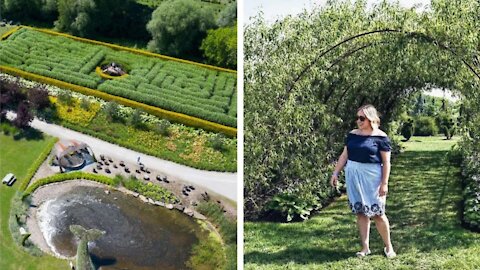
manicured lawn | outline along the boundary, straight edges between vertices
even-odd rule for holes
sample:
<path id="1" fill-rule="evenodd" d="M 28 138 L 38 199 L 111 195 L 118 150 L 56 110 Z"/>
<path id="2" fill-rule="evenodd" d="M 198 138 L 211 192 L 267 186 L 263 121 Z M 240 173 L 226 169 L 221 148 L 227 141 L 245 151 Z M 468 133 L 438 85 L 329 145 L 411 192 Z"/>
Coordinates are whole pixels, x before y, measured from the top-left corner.
<path id="1" fill-rule="evenodd" d="M 390 181 L 390 194 L 387 200 L 387 211 L 392 227 L 393 244 L 398 254 L 397 258 L 388 261 L 382 253 L 383 244 L 372 222 L 370 245 L 373 254 L 363 259 L 358 259 L 354 255 L 360 248 L 355 218 L 348 210 L 346 196 L 342 196 L 307 222 L 286 224 L 262 222 L 245 222 L 245 269 L 464 269 L 480 269 L 480 234 L 471 232 L 461 227 L 460 216 L 461 187 L 459 177 L 459 168 L 452 167 L 444 158 L 455 141 L 447 141 L 440 137 L 412 137 L 409 142 L 405 142 L 406 151 L 392 161 L 392 175 Z"/>
<path id="2" fill-rule="evenodd" d="M 17 177 L 17 182 L 11 187 L 4 185 L 0 185 L 0 269 L 10 270 L 31 269 L 68 269 L 67 262 L 50 256 L 34 257 L 20 249 L 13 241 L 8 224 L 9 214 L 12 198 L 19 187 L 30 166 L 53 138 L 46 136 L 42 138 L 23 139 L 14 140 L 13 136 L 9 135 L 0 134 L 0 178 L 10 172 L 14 173 Z"/>

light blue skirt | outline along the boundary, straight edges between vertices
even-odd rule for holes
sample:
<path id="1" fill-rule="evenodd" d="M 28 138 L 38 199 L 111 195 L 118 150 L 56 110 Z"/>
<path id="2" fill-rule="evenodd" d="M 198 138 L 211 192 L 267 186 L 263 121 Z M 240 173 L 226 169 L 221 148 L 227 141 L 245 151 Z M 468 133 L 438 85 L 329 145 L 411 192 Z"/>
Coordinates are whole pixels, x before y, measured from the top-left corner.
<path id="1" fill-rule="evenodd" d="M 369 217 L 377 215 L 380 216 L 385 213 L 386 196 L 379 197 L 379 189 L 381 181 L 382 172 L 382 168 L 381 164 L 375 163 L 362 163 L 349 160 L 348 159 L 345 170 L 347 194 L 349 202 L 349 206 L 353 213 L 358 214 L 363 214 Z"/>

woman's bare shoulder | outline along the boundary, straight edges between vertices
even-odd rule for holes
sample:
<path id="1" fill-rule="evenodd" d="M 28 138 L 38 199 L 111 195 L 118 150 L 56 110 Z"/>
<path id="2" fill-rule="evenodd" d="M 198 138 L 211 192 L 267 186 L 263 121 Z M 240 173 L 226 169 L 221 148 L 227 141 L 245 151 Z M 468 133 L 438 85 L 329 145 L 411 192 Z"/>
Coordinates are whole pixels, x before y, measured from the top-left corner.
<path id="1" fill-rule="evenodd" d="M 372 135 L 386 137 L 388 137 L 388 135 L 383 131 L 379 129 L 376 129 L 373 133 Z"/>
<path id="2" fill-rule="evenodd" d="M 354 134 L 358 135 L 359 133 L 359 129 L 354 129 L 349 132 L 350 134 Z"/>

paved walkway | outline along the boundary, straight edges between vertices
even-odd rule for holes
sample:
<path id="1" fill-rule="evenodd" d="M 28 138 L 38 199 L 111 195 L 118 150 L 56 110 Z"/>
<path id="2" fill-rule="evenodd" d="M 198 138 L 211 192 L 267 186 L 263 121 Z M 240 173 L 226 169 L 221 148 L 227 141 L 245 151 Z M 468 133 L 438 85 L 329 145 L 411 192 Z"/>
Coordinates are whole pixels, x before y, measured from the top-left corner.
<path id="1" fill-rule="evenodd" d="M 89 145 L 93 150 L 96 155 L 103 154 L 118 160 L 123 160 L 130 163 L 136 163 L 139 156 L 141 162 L 147 167 L 164 173 L 168 175 L 189 183 L 203 187 L 237 202 L 237 173 L 232 173 L 205 171 L 178 164 L 173 162 L 164 160 L 128 149 L 120 146 L 103 141 L 94 137 L 77 132 L 54 124 L 50 124 L 36 118 L 31 122 L 30 126 L 46 134 L 63 139 L 73 139 L 81 141 Z M 9 112 L 7 116 L 10 119 L 15 118 L 15 113 Z"/>

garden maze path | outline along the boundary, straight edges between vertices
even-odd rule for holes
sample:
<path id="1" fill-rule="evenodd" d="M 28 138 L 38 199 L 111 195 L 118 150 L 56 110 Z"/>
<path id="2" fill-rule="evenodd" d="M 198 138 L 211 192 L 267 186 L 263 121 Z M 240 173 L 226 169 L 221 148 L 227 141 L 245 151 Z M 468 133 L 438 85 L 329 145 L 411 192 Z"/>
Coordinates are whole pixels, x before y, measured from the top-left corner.
<path id="1" fill-rule="evenodd" d="M 349 214 L 346 196 L 342 196 L 307 222 L 287 224 L 269 223 L 245 223 L 245 269 L 462 269 L 480 269 L 480 233 L 475 233 L 462 228 L 460 219 L 462 192 L 460 180 L 460 169 L 448 163 L 446 156 L 451 143 L 439 138 L 434 144 L 411 142 L 406 151 L 392 160 L 392 170 L 387 201 L 387 214 L 392 226 L 392 238 L 394 247 L 398 253 L 398 257 L 392 260 L 385 259 L 382 251 L 383 245 L 373 222 L 370 237 L 372 255 L 362 259 L 354 258 L 354 253 L 360 249 L 354 216 Z"/>

